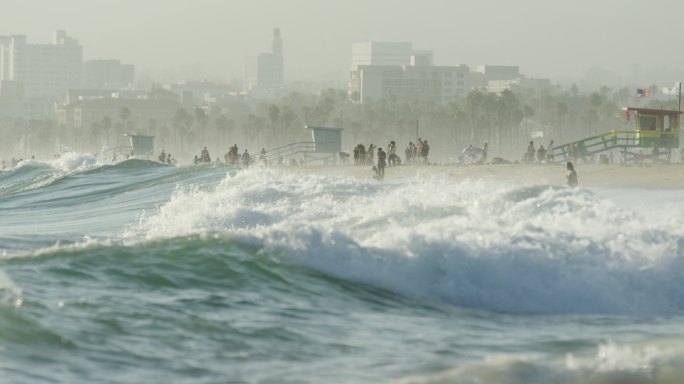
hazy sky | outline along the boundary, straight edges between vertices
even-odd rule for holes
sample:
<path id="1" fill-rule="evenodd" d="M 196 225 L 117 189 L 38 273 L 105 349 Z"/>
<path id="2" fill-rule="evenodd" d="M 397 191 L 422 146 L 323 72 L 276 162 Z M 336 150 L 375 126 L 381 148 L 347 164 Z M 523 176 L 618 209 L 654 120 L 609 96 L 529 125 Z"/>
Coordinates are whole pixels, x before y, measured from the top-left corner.
<path id="1" fill-rule="evenodd" d="M 350 63 L 351 42 L 370 41 L 411 41 L 417 49 L 433 49 L 437 65 L 518 64 L 526 75 L 564 79 L 581 77 L 592 65 L 622 74 L 667 73 L 677 76 L 684 67 L 684 56 L 682 19 L 684 0 L 472 0 L 422 0 L 418 1 L 390 0 L 192 0 L 1 0 L 0 35 L 25 34 L 32 43 L 48 43 L 54 29 L 64 29 L 82 42 L 85 59 L 114 58 L 136 65 L 137 71 L 153 70 L 159 76 L 173 74 L 229 80 L 242 78 L 244 57 L 269 50 L 272 30 L 276 26 L 281 28 L 284 44 L 287 80 L 345 80 Z"/>

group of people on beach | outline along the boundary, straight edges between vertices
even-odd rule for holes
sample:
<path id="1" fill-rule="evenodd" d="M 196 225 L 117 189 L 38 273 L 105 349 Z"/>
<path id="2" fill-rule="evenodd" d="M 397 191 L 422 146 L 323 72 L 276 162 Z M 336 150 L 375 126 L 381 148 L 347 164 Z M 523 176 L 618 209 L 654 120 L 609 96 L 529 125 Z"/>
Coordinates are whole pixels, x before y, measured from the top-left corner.
<path id="1" fill-rule="evenodd" d="M 253 163 L 253 160 L 250 155 L 249 151 L 246 148 L 243 153 L 239 154 L 238 146 L 235 144 L 225 153 L 224 157 L 225 163 L 229 165 L 246 167 Z M 192 164 L 208 164 L 215 163 L 217 164 L 222 163 L 218 157 L 213 162 L 208 149 L 206 145 L 201 151 L 200 155 L 195 155 L 192 160 Z M 158 158 L 159 162 L 170 164 L 176 164 L 176 160 L 171 158 L 171 154 L 166 154 L 165 150 L 162 151 Z M 266 163 L 266 152 L 265 148 L 262 148 L 259 159 L 265 166 Z M 279 164 L 285 160 L 281 158 Z"/>
<path id="2" fill-rule="evenodd" d="M 554 160 L 554 141 L 550 140 L 549 144 L 545 147 L 540 143 L 539 148 L 535 148 L 534 141 L 530 141 L 528 146 L 524 154 L 522 159 L 522 163 L 552 163 Z"/>
<path id="3" fill-rule="evenodd" d="M 195 155 L 193 159 L 193 164 L 200 164 L 211 163 L 212 161 L 208 150 L 206 146 L 205 146 L 201 152 L 200 156 Z M 218 157 L 217 160 L 218 162 Z"/>
<path id="4" fill-rule="evenodd" d="M 0 170 L 4 170 L 16 168 L 15 167 L 24 160 L 23 158 L 17 159 L 16 160 L 13 156 L 9 162 L 3 158 L 0 162 Z"/>
<path id="5" fill-rule="evenodd" d="M 171 153 L 166 154 L 164 149 L 162 149 L 162 151 L 158 158 L 158 159 L 161 163 L 170 164 L 176 164 L 176 160 L 172 158 Z"/>
<path id="6" fill-rule="evenodd" d="M 419 136 L 416 143 L 410 142 L 409 143 L 405 150 L 406 162 L 408 163 L 427 164 L 430 147 L 427 140 L 422 140 Z"/>
<path id="7" fill-rule="evenodd" d="M 353 165 L 375 165 L 379 168 L 380 166 L 375 164 L 376 148 L 379 162 L 381 152 L 385 158 L 383 168 L 386 166 L 396 166 L 402 164 L 402 159 L 397 153 L 396 141 L 392 140 L 388 143 L 386 151 L 372 144 L 367 147 L 361 143 L 357 144 L 353 149 Z M 419 137 L 416 144 L 410 141 L 404 152 L 406 164 L 414 163 L 427 164 L 430 147 L 427 140 L 423 140 Z M 349 155 L 345 152 L 340 152 L 340 163 L 345 165 L 348 161 Z"/>
<path id="8" fill-rule="evenodd" d="M 233 165 L 241 165 L 245 167 L 249 166 L 251 162 L 251 156 L 246 148 L 240 156 L 237 144 L 235 144 L 229 148 L 228 152 L 224 154 L 224 159 L 226 164 Z"/>

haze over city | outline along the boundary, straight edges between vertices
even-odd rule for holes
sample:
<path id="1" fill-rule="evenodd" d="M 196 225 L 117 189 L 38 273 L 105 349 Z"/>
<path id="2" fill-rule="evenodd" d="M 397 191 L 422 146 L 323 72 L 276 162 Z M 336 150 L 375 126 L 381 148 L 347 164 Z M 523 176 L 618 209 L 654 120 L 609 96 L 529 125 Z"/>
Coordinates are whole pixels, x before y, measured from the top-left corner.
<path id="1" fill-rule="evenodd" d="M 680 384 L 684 375 L 684 155 L 681 144 L 684 0 L 0 0 L 0 383 L 237 383 Z"/>
<path id="2" fill-rule="evenodd" d="M 48 43 L 53 30 L 65 29 L 84 45 L 84 59 L 116 58 L 136 66 L 138 77 L 148 76 L 157 81 L 199 80 L 203 78 L 230 81 L 242 78 L 243 57 L 267 50 L 273 27 L 281 28 L 285 42 L 285 70 L 288 81 L 324 81 L 344 83 L 348 75 L 351 43 L 363 41 L 411 41 L 415 47 L 434 50 L 436 65 L 466 64 L 472 67 L 484 63 L 520 66 L 522 71 L 530 76 L 550 78 L 555 81 L 581 81 L 591 68 L 591 76 L 602 76 L 607 83 L 644 82 L 648 84 L 667 81 L 684 65 L 684 50 L 677 47 L 681 39 L 680 24 L 684 3 L 674 0 L 645 1 L 591 0 L 567 1 L 528 0 L 514 1 L 457 1 L 433 0 L 414 2 L 349 0 L 345 1 L 294 0 L 290 1 L 224 1 L 132 0 L 110 1 L 71 0 L 59 2 L 30 0 L 7 0 L 2 3 L 5 11 L 0 14 L 0 35 L 25 34 L 31 43 Z M 658 52 L 657 59 L 644 53 L 648 51 Z"/>

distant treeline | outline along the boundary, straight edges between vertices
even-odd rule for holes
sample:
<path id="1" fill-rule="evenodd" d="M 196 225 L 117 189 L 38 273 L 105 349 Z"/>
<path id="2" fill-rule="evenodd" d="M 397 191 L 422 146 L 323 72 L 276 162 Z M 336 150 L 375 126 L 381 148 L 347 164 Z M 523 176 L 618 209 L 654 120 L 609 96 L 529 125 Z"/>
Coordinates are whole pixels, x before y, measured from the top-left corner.
<path id="1" fill-rule="evenodd" d="M 470 144 L 480 146 L 485 142 L 489 143 L 490 156 L 499 156 L 518 161 L 530 140 L 540 144 L 553 140 L 559 144 L 613 129 L 633 129 L 621 108 L 627 106 L 638 106 L 677 109 L 677 99 L 659 100 L 635 97 L 635 92 L 627 88 L 613 89 L 605 87 L 595 92 L 581 92 L 575 85 L 567 89 L 558 88 L 538 94 L 533 91 L 490 93 L 474 90 L 461 99 L 446 105 L 420 98 L 408 99 L 389 97 L 360 104 L 350 101 L 345 90 L 327 89 L 316 95 L 293 92 L 277 100 L 255 101 L 237 99 L 205 108 L 175 110 L 169 124 L 161 124 L 153 119 L 143 122 L 133 120 L 126 108 L 87 127 L 77 128 L 57 125 L 54 120 L 0 119 L 0 158 L 37 156 L 48 157 L 65 150 L 99 153 L 103 148 L 126 144 L 125 132 L 136 132 L 157 136 L 157 148 L 175 153 L 177 159 L 197 154 L 206 145 L 214 157 L 221 157 L 233 143 L 254 152 L 297 141 L 311 141 L 311 133 L 303 128 L 307 125 L 343 127 L 343 150 L 350 151 L 358 142 L 386 147 L 390 140 L 395 140 L 399 150 L 418 137 L 431 141 L 431 160 L 448 161 L 455 159 L 462 148 Z"/>

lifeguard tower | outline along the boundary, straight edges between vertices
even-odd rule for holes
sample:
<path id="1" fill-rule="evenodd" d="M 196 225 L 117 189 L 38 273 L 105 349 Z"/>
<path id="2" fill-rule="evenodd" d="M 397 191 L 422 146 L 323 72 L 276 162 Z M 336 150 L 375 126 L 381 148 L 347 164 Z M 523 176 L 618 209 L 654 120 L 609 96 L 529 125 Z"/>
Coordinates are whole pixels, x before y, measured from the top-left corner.
<path id="1" fill-rule="evenodd" d="M 305 126 L 305 129 L 310 130 L 312 135 L 312 141 L 291 143 L 286 145 L 268 150 L 265 159 L 270 163 L 286 158 L 298 160 L 298 163 L 307 163 L 321 161 L 325 164 L 335 164 L 341 151 L 341 133 L 344 128 L 314 126 Z"/>
<path id="2" fill-rule="evenodd" d="M 646 148 L 650 148 L 654 144 L 659 148 L 667 148 L 665 149 L 679 148 L 679 143 L 680 121 L 681 112 L 677 111 L 669 110 L 627 107 L 623 109 L 627 115 L 633 112 L 635 125 L 634 138 L 639 147 Z"/>
<path id="3" fill-rule="evenodd" d="M 633 116 L 635 130 L 631 131 L 620 131 L 614 130 L 595 136 L 554 147 L 553 154 L 555 158 L 561 158 L 566 161 L 571 158 L 592 156 L 599 153 L 616 149 L 621 151 L 622 161 L 629 161 L 638 162 L 648 159 L 654 162 L 669 162 L 671 157 L 671 150 L 679 147 L 680 121 L 681 112 L 674 110 L 626 107 L 622 109 L 629 122 Z"/>
<path id="4" fill-rule="evenodd" d="M 141 157 L 149 157 L 154 155 L 154 140 L 155 136 L 142 135 L 138 134 L 126 134 L 125 136 L 129 137 L 131 145 L 131 155 Z"/>
<path id="5" fill-rule="evenodd" d="M 114 160 L 118 158 L 122 158 L 126 159 L 134 156 L 138 158 L 147 159 L 151 158 L 154 154 L 154 142 L 155 136 L 151 136 L 138 134 L 132 134 L 128 133 L 123 135 L 129 138 L 130 145 L 119 146 L 110 148 L 105 148 L 100 154 L 105 156 L 110 157 Z"/>

